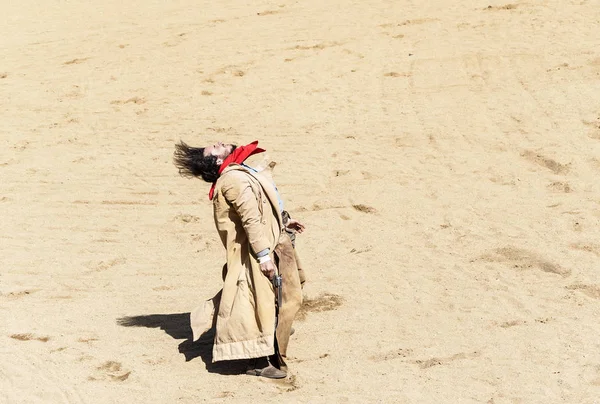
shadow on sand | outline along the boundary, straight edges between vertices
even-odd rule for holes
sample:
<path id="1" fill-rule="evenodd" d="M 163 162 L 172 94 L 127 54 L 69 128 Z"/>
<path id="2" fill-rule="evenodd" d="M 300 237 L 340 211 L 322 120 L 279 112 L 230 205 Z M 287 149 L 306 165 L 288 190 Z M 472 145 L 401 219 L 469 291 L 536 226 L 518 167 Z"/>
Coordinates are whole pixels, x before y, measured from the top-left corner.
<path id="1" fill-rule="evenodd" d="M 211 373 L 216 373 L 224 375 L 234 375 L 245 374 L 247 363 L 245 360 L 236 361 L 212 362 L 212 351 L 213 345 L 214 329 L 202 335 L 198 341 L 194 342 L 192 331 L 190 325 L 190 313 L 177 313 L 175 314 L 155 314 L 132 316 L 128 316 L 117 319 L 117 324 L 124 327 L 135 327 L 158 328 L 162 330 L 176 340 L 186 339 L 178 345 L 179 352 L 185 356 L 186 362 L 198 357 L 200 357 L 205 364 L 207 371 Z"/>

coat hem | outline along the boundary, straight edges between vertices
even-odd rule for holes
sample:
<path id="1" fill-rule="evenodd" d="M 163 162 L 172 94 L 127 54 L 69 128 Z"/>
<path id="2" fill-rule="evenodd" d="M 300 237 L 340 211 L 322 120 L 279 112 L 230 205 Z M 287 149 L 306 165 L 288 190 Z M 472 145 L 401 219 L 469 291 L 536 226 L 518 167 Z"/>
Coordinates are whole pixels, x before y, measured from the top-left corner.
<path id="1" fill-rule="evenodd" d="M 273 355 L 275 351 L 274 346 L 274 335 L 272 335 L 250 340 L 227 343 L 215 343 L 213 350 L 213 356 L 212 363 L 227 360 L 250 359 Z"/>

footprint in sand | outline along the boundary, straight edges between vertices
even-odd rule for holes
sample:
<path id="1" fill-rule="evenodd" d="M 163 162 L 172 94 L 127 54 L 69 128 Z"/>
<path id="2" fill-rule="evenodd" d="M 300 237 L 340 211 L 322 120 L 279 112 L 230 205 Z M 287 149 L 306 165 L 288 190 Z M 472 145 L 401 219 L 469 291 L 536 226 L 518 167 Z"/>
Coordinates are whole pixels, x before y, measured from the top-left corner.
<path id="1" fill-rule="evenodd" d="M 507 247 L 497 249 L 490 253 L 484 255 L 480 259 L 490 262 L 498 262 L 506 264 L 516 269 L 526 269 L 535 268 L 542 271 L 559 275 L 563 277 L 567 277 L 571 274 L 570 270 L 561 267 L 560 265 L 552 263 L 540 257 L 536 254 L 527 250 L 509 246 Z"/>
<path id="2" fill-rule="evenodd" d="M 413 355 L 413 350 L 411 349 L 400 348 L 389 352 L 388 353 L 371 356 L 369 359 L 376 362 L 386 361 L 400 359 L 404 359 Z"/>
<path id="3" fill-rule="evenodd" d="M 350 172 L 350 170 L 334 170 L 333 174 L 334 174 L 335 177 L 345 176 L 349 174 Z"/>
<path id="4" fill-rule="evenodd" d="M 285 49 L 288 50 L 322 50 L 331 47 L 335 47 L 343 45 L 342 43 L 336 42 L 331 42 L 329 43 L 321 43 L 313 45 L 298 45 L 294 47 Z"/>
<path id="5" fill-rule="evenodd" d="M 266 16 L 270 15 L 279 14 L 283 12 L 284 11 L 278 10 L 265 10 L 267 11 L 258 12 L 257 15 L 260 16 Z"/>
<path id="6" fill-rule="evenodd" d="M 398 23 L 388 23 L 379 25 L 379 27 L 384 28 L 389 28 L 401 26 L 405 26 L 420 25 L 433 22 L 439 21 L 439 19 L 435 18 L 422 18 L 418 19 L 406 20 L 405 21 Z"/>
<path id="7" fill-rule="evenodd" d="M 412 73 L 408 72 L 389 72 L 384 74 L 384 77 L 411 77 L 412 75 Z"/>
<path id="8" fill-rule="evenodd" d="M 10 335 L 10 338 L 21 341 L 32 341 L 32 340 L 44 342 L 48 342 L 51 338 L 47 336 L 38 336 L 30 333 L 26 333 L 24 334 L 14 334 Z"/>
<path id="9" fill-rule="evenodd" d="M 490 11 L 496 11 L 509 10 L 513 10 L 517 8 L 519 6 L 516 4 L 505 4 L 507 5 L 497 6 L 492 6 L 490 5 L 483 9 L 483 10 Z"/>
<path id="10" fill-rule="evenodd" d="M 529 150 L 522 152 L 521 156 L 525 158 L 531 162 L 548 169 L 555 174 L 559 175 L 563 175 L 569 173 L 570 169 L 570 164 L 563 164 L 559 163 L 552 159 L 546 157 L 536 152 Z"/>
<path id="11" fill-rule="evenodd" d="M 572 284 L 574 285 L 567 286 L 566 289 L 571 290 L 573 290 L 581 292 L 590 297 L 596 299 L 600 299 L 600 286 L 596 285 L 578 284 Z"/>
<path id="12" fill-rule="evenodd" d="M 344 209 L 345 207 L 346 206 L 334 205 L 324 206 L 317 203 L 313 203 L 312 207 L 308 208 L 301 206 L 295 209 L 294 209 L 293 213 L 300 212 L 312 211 L 314 212 L 326 210 L 337 209 Z"/>
<path id="13" fill-rule="evenodd" d="M 196 216 L 189 214 L 180 214 L 176 216 L 175 216 L 174 220 L 179 222 L 186 223 L 196 223 L 200 221 L 200 218 Z"/>
<path id="14" fill-rule="evenodd" d="M 89 345 L 91 345 L 92 342 L 98 341 L 98 338 L 92 337 L 79 337 L 77 341 L 81 343 L 85 343 Z"/>
<path id="15" fill-rule="evenodd" d="M 498 326 L 505 329 L 511 328 L 516 326 L 527 325 L 529 322 L 525 320 L 512 320 L 510 321 L 505 321 L 500 323 L 496 322 L 491 323 L 494 326 Z M 538 318 L 534 320 L 537 323 L 546 324 L 554 319 L 550 318 Z"/>
<path id="16" fill-rule="evenodd" d="M 41 290 L 42 289 L 28 289 L 26 290 L 10 292 L 5 294 L 0 294 L 1 297 L 7 298 L 11 300 L 15 299 L 19 299 L 28 296 Z"/>
<path id="17" fill-rule="evenodd" d="M 588 252 L 600 257 L 600 244 L 588 243 L 574 243 L 570 245 L 570 248 L 576 250 Z"/>
<path id="18" fill-rule="evenodd" d="M 124 370 L 121 363 L 114 361 L 107 361 L 97 367 L 95 375 L 88 377 L 88 380 L 93 381 L 101 380 L 105 380 L 117 382 L 122 382 L 128 379 L 132 372 L 130 371 Z"/>
<path id="19" fill-rule="evenodd" d="M 508 321 L 500 323 L 500 324 L 497 325 L 502 328 L 510 328 L 512 327 L 526 324 L 527 322 L 523 320 L 511 320 L 513 321 Z"/>
<path id="20" fill-rule="evenodd" d="M 417 360 L 412 363 L 418 364 L 421 369 L 427 369 L 436 366 L 440 365 L 444 365 L 450 362 L 457 360 L 472 359 L 480 356 L 482 354 L 476 351 L 471 353 L 460 353 L 447 357 L 440 358 L 436 357 L 424 360 Z"/>
<path id="21" fill-rule="evenodd" d="M 277 385 L 280 390 L 284 392 L 290 392 L 296 390 L 300 388 L 300 383 L 296 375 L 292 375 L 284 379 L 276 380 L 274 381 Z"/>
<path id="22" fill-rule="evenodd" d="M 69 61 L 63 63 L 64 65 L 79 64 L 84 62 L 90 59 L 88 58 L 76 58 Z"/>
<path id="23" fill-rule="evenodd" d="M 125 200 L 103 200 L 100 204 L 107 205 L 156 205 L 159 203 L 154 201 L 153 201 Z"/>
<path id="24" fill-rule="evenodd" d="M 600 117 L 590 121 L 588 121 L 584 120 L 583 123 L 591 128 L 591 130 L 588 135 L 591 139 L 600 140 Z"/>
<path id="25" fill-rule="evenodd" d="M 553 182 L 548 185 L 547 186 L 548 189 L 554 192 L 571 193 L 573 190 L 571 186 L 566 182 L 556 181 L 557 182 Z"/>
<path id="26" fill-rule="evenodd" d="M 334 294 L 327 294 L 327 293 L 318 297 L 311 299 L 310 298 L 304 299 L 302 306 L 298 312 L 296 319 L 300 321 L 306 319 L 308 313 L 313 312 L 321 312 L 334 310 L 341 306 L 343 302 L 342 297 Z"/>
<path id="27" fill-rule="evenodd" d="M 146 101 L 144 98 L 135 96 L 130 98 L 126 100 L 115 100 L 110 102 L 110 104 L 117 105 L 130 104 L 128 103 L 139 104 L 137 105 L 146 103 Z"/>
<path id="28" fill-rule="evenodd" d="M 350 253 L 359 254 L 371 251 L 372 250 L 372 246 L 368 246 L 368 244 L 366 247 L 357 249 L 356 248 L 352 248 L 350 251 Z"/>
<path id="29" fill-rule="evenodd" d="M 363 213 L 373 214 L 377 213 L 377 210 L 375 208 L 362 204 L 355 204 L 351 206 L 356 210 Z"/>
<path id="30" fill-rule="evenodd" d="M 122 257 L 116 258 L 106 261 L 90 262 L 85 266 L 91 271 L 88 272 L 98 272 L 107 270 L 115 266 L 120 265 L 126 263 L 127 259 Z"/>

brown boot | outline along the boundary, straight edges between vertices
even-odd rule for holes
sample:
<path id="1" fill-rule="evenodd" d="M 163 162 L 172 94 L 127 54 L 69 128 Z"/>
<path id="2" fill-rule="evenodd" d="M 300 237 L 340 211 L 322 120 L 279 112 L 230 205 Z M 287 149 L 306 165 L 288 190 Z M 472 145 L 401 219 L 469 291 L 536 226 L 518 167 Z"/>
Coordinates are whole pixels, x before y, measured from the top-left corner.
<path id="1" fill-rule="evenodd" d="M 287 372 L 277 368 L 270 363 L 267 357 L 262 357 L 264 358 L 259 358 L 251 362 L 246 374 L 254 376 L 259 376 L 272 379 L 281 379 L 287 377 Z"/>

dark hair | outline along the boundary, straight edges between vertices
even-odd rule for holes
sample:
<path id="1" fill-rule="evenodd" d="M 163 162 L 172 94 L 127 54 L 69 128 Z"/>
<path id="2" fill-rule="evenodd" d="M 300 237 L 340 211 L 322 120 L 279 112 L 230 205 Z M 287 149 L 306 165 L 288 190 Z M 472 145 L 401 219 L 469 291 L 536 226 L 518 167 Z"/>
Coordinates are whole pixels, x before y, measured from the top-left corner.
<path id="1" fill-rule="evenodd" d="M 175 144 L 174 161 L 175 166 L 178 168 L 180 175 L 187 178 L 196 177 L 200 177 L 205 181 L 211 183 L 216 181 L 219 176 L 219 166 L 217 163 L 217 157 L 210 155 L 205 157 L 204 152 L 205 148 L 199 148 L 191 147 L 182 141 L 178 144 Z"/>

